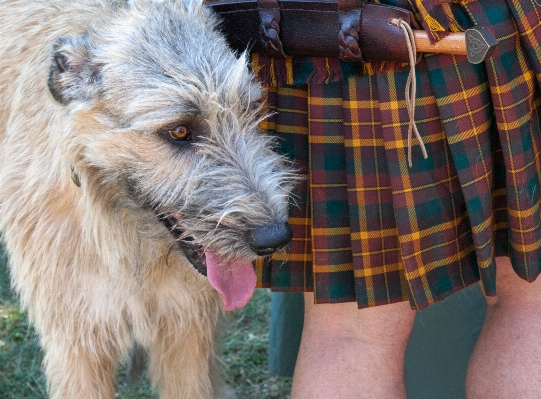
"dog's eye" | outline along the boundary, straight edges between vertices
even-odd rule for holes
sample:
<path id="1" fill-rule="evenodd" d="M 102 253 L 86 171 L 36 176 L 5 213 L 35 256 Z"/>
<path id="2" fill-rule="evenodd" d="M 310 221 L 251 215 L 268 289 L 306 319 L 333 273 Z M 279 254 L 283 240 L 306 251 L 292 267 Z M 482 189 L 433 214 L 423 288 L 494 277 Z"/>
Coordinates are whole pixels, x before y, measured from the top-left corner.
<path id="1" fill-rule="evenodd" d="M 186 125 L 180 125 L 175 128 L 168 131 L 170 138 L 176 141 L 188 141 L 192 139 L 191 133 L 189 129 Z"/>

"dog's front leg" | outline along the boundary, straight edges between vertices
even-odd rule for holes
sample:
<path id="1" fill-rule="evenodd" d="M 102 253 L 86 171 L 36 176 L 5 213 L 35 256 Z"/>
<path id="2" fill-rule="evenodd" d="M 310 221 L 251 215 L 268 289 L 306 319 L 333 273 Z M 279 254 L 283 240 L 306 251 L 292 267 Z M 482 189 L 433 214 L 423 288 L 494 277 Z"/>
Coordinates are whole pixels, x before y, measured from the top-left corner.
<path id="1" fill-rule="evenodd" d="M 111 329 L 105 324 L 97 324 L 91 327 L 84 325 L 89 323 L 81 323 L 81 325 L 72 325 L 73 331 L 68 333 L 64 328 L 42 332 L 41 336 L 45 354 L 44 364 L 51 399 L 114 399 L 114 381 L 116 374 L 116 367 L 120 359 L 120 354 L 116 343 L 111 338 Z"/>
<path id="2" fill-rule="evenodd" d="M 156 331 L 150 346 L 150 360 L 149 375 L 153 385 L 159 389 L 160 399 L 218 399 L 225 398 L 223 387 L 219 372 L 219 361 L 215 353 L 216 347 L 216 329 L 220 312 L 219 305 L 213 294 L 203 293 L 196 294 L 192 298 L 185 298 L 183 303 L 167 301 L 156 324 Z"/>

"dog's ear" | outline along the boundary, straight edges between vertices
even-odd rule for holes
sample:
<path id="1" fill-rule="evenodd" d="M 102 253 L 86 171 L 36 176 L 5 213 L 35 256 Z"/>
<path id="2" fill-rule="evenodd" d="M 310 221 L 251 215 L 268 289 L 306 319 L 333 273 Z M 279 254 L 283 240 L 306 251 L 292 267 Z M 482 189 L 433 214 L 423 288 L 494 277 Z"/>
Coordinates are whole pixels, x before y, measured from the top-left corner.
<path id="1" fill-rule="evenodd" d="M 100 80 L 100 68 L 93 61 L 92 53 L 93 47 L 89 37 L 85 35 L 81 37 L 60 38 L 54 43 L 48 83 L 48 86 L 51 93 L 56 100 L 64 105 L 74 100 L 87 100 L 95 94 Z"/>

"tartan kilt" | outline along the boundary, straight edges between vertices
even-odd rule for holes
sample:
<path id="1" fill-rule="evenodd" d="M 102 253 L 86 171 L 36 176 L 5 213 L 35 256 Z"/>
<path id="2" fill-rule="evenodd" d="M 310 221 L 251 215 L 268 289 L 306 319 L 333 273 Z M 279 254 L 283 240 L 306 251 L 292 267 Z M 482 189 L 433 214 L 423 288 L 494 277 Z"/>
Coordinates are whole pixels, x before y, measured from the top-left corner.
<path id="1" fill-rule="evenodd" d="M 496 295 L 495 256 L 510 256 L 516 274 L 528 281 L 535 281 L 541 270 L 541 138 L 540 127 L 541 105 L 541 7 L 534 1 L 485 0 L 453 2 L 449 9 L 462 29 L 468 24 L 489 26 L 499 42 L 492 56 L 480 65 L 470 64 L 464 56 L 425 54 L 416 67 L 417 89 L 415 120 L 429 156 L 424 159 L 417 141 L 413 140 L 413 165 L 409 168 L 407 158 L 407 133 L 409 120 L 404 93 L 410 67 L 398 65 L 363 66 L 362 71 L 352 71 L 352 65 L 340 64 L 338 72 L 331 70 L 338 60 L 304 58 L 282 61 L 255 55 L 252 60 L 253 67 L 268 81 L 268 108 L 273 114 L 262 124 L 265 131 L 279 137 L 280 151 L 293 159 L 295 166 L 305 178 L 298 186 L 291 201 L 290 218 L 295 237 L 285 252 L 257 263 L 258 286 L 278 291 L 314 291 L 316 304 L 356 301 L 361 308 L 409 300 L 413 309 L 421 309 L 481 279 L 486 295 Z M 381 1 L 388 4 L 408 7 L 405 1 Z"/>

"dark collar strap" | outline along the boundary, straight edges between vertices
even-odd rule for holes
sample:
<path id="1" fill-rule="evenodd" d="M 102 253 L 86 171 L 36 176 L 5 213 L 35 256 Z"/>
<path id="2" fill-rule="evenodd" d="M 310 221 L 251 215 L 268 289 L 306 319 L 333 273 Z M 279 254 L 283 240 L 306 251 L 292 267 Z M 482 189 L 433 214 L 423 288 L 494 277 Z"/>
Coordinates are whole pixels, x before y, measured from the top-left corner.
<path id="1" fill-rule="evenodd" d="M 81 184 L 80 179 L 75 170 L 73 165 L 70 166 L 71 172 L 71 179 L 74 184 L 78 187 L 81 187 Z"/>

